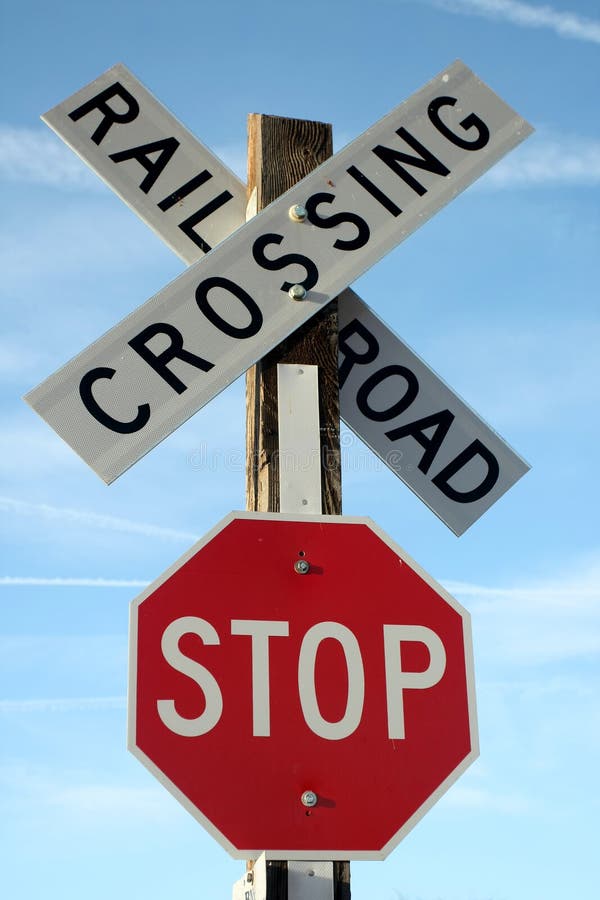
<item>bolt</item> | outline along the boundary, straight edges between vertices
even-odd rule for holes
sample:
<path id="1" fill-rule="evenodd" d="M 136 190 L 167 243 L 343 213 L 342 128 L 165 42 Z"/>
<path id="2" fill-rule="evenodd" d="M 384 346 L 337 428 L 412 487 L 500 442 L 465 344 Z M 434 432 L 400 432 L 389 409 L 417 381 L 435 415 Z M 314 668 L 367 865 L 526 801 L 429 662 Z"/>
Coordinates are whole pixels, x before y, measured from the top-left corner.
<path id="1" fill-rule="evenodd" d="M 303 805 L 309 808 L 315 807 L 318 802 L 318 798 L 315 792 L 308 790 L 303 793 L 301 797 L 301 801 Z"/>
<path id="2" fill-rule="evenodd" d="M 289 216 L 292 221 L 297 222 L 302 222 L 306 219 L 308 214 L 306 208 L 301 205 L 293 205 L 289 210 Z"/>
<path id="3" fill-rule="evenodd" d="M 303 559 L 299 559 L 294 563 L 294 567 L 295 571 L 299 574 L 306 574 L 310 571 L 310 566 L 309 562 Z"/>
<path id="4" fill-rule="evenodd" d="M 288 293 L 291 299 L 298 301 L 305 299 L 307 292 L 303 285 L 299 284 L 293 284 L 289 289 Z"/>

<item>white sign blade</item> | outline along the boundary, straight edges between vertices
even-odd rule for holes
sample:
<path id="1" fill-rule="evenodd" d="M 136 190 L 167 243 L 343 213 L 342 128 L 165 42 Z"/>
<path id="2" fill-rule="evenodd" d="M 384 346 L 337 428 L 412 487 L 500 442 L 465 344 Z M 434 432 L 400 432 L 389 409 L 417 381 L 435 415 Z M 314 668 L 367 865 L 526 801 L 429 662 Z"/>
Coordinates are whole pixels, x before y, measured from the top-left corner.
<path id="1" fill-rule="evenodd" d="M 533 129 L 460 62 L 456 63 L 260 213 L 91 346 L 26 396 L 28 402 L 108 484 L 310 317 L 529 134 Z M 291 205 L 303 205 L 309 217 L 301 223 L 289 219 Z M 308 291 L 304 300 L 290 300 L 288 289 L 298 283 Z"/>
<path id="2" fill-rule="evenodd" d="M 460 535 L 528 471 L 529 465 L 489 426 L 351 290 L 346 290 L 338 300 L 339 336 L 340 413 L 344 421 L 374 452 L 456 535 Z"/>
<path id="3" fill-rule="evenodd" d="M 235 175 L 164 107 L 133 75 L 124 65 L 118 64 L 41 117 L 187 264 L 195 261 L 224 239 L 243 222 L 246 203 L 245 187 Z"/>

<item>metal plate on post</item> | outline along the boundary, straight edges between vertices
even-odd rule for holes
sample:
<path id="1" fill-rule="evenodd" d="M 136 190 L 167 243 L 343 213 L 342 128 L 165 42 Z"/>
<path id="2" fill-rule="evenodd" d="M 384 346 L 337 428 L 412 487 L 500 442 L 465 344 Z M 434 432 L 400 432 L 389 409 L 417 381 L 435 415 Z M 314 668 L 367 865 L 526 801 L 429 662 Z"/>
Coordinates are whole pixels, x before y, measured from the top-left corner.
<path id="1" fill-rule="evenodd" d="M 277 364 L 278 394 L 279 466 L 280 488 L 280 513 L 294 513 L 320 514 L 322 510 L 318 377 L 318 365 L 303 365 Z"/>
<path id="2" fill-rule="evenodd" d="M 333 888 L 333 861 L 305 861 L 289 860 L 288 865 L 288 900 L 333 900 L 334 895 Z"/>

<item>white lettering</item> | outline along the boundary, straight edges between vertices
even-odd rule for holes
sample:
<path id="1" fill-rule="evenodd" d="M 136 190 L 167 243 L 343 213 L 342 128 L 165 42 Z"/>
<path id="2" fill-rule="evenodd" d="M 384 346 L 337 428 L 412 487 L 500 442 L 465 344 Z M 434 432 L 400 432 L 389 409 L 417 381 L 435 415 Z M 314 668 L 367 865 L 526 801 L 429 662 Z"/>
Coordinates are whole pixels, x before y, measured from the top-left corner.
<path id="1" fill-rule="evenodd" d="M 390 739 L 405 739 L 405 724 L 403 694 L 404 689 L 423 689 L 431 687 L 439 682 L 444 674 L 446 663 L 446 655 L 443 643 L 437 634 L 430 629 L 420 625 L 384 625 L 384 650 L 387 700 L 388 732 Z M 421 642 L 427 647 L 430 658 L 428 668 L 420 672 L 405 672 L 402 667 L 402 642 Z"/>
<path id="2" fill-rule="evenodd" d="M 307 630 L 302 641 L 298 661 L 298 687 L 300 703 L 305 722 L 314 734 L 327 740 L 342 740 L 355 732 L 361 721 L 364 707 L 365 679 L 363 660 L 359 643 L 354 633 L 342 623 L 326 621 L 317 623 Z M 441 638 L 426 626 L 389 624 L 383 626 L 383 635 L 388 733 L 390 739 L 406 739 L 404 691 L 426 689 L 438 684 L 446 669 L 446 653 Z M 184 654 L 179 647 L 180 639 L 187 634 L 197 635 L 206 646 L 222 643 L 216 630 L 207 620 L 189 615 L 175 620 L 164 631 L 161 642 L 162 655 L 172 668 L 191 679 L 202 691 L 205 703 L 203 711 L 196 717 L 184 717 L 177 711 L 174 698 L 156 700 L 158 714 L 164 725 L 174 733 L 184 737 L 197 737 L 211 731 L 220 720 L 223 709 L 223 698 L 215 677 L 202 665 Z M 285 621 L 257 620 L 231 620 L 231 635 L 251 637 L 252 721 L 253 737 L 269 737 L 271 733 L 270 708 L 270 637 L 289 637 L 289 623 Z M 337 641 L 343 652 L 347 673 L 347 693 L 345 709 L 341 718 L 332 722 L 323 716 L 319 704 L 316 680 L 316 661 L 322 642 L 328 639 Z M 408 641 L 423 644 L 430 655 L 427 667 L 420 671 L 408 671 L 403 667 L 402 648 Z"/>
<path id="3" fill-rule="evenodd" d="M 173 699 L 157 699 L 157 712 L 163 723 L 174 733 L 186 737 L 197 737 L 210 731 L 219 721 L 223 707 L 222 695 L 215 678 L 204 666 L 184 655 L 179 648 L 179 641 L 186 634 L 195 634 L 207 645 L 220 645 L 219 637 L 213 626 L 201 617 L 186 616 L 173 621 L 164 631 L 161 642 L 161 647 L 164 658 L 174 669 L 196 682 L 203 692 L 205 699 L 205 710 L 195 718 L 182 717 L 177 711 Z"/>
<path id="4" fill-rule="evenodd" d="M 298 681 L 300 701 L 306 723 L 314 733 L 328 740 L 339 740 L 347 737 L 355 731 L 361 720 L 364 701 L 364 671 L 359 644 L 353 632 L 344 625 L 333 622 L 321 622 L 310 628 L 305 634 L 300 651 L 298 669 Z M 315 673 L 316 656 L 321 642 L 328 638 L 337 640 L 343 649 L 348 675 L 348 691 L 346 709 L 341 719 L 336 722 L 330 722 L 322 717 L 316 696 Z"/>
<path id="5" fill-rule="evenodd" d="M 280 621 L 241 620 L 231 620 L 231 634 L 236 635 L 246 635 L 251 637 L 252 669 L 253 734 L 255 736 L 270 736 L 270 688 L 269 665 L 269 638 L 273 636 L 287 637 L 289 633 L 289 623 Z"/>

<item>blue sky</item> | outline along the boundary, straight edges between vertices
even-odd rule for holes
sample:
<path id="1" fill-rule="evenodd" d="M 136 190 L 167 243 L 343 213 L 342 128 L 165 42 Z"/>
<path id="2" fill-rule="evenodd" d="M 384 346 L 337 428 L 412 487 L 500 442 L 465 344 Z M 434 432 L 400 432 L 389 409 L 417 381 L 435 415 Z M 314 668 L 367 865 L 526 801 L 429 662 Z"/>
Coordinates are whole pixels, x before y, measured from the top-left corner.
<path id="1" fill-rule="evenodd" d="M 7 897 L 78 897 L 228 896 L 244 865 L 231 859 L 125 749 L 128 602 L 229 511 L 243 507 L 244 386 L 238 381 L 108 488 L 22 403 L 21 396 L 179 273 L 183 264 L 41 123 L 38 117 L 118 61 L 124 62 L 198 137 L 244 177 L 246 114 L 260 112 L 331 121 L 339 149 L 458 57 L 537 128 L 534 136 L 355 283 L 363 299 L 532 464 L 532 471 L 459 540 L 350 434 L 344 434 L 344 512 L 372 517 L 473 614 L 481 757 L 384 863 L 353 863 L 353 897 L 371 900 L 556 900 L 575 895 L 583 900 L 597 893 L 600 603 L 599 489 L 597 471 L 600 321 L 597 294 L 600 168 L 600 131 L 597 114 L 600 26 L 597 4 L 587 0 L 557 6 L 502 0 L 386 0 L 288 4 L 274 2 L 201 4 L 38 2 L 23 0 L 2 12 L 4 93 L 0 123 L 0 178 L 3 190 L 0 475 L 2 554 L 0 570 L 0 778 L 2 883 Z"/>

